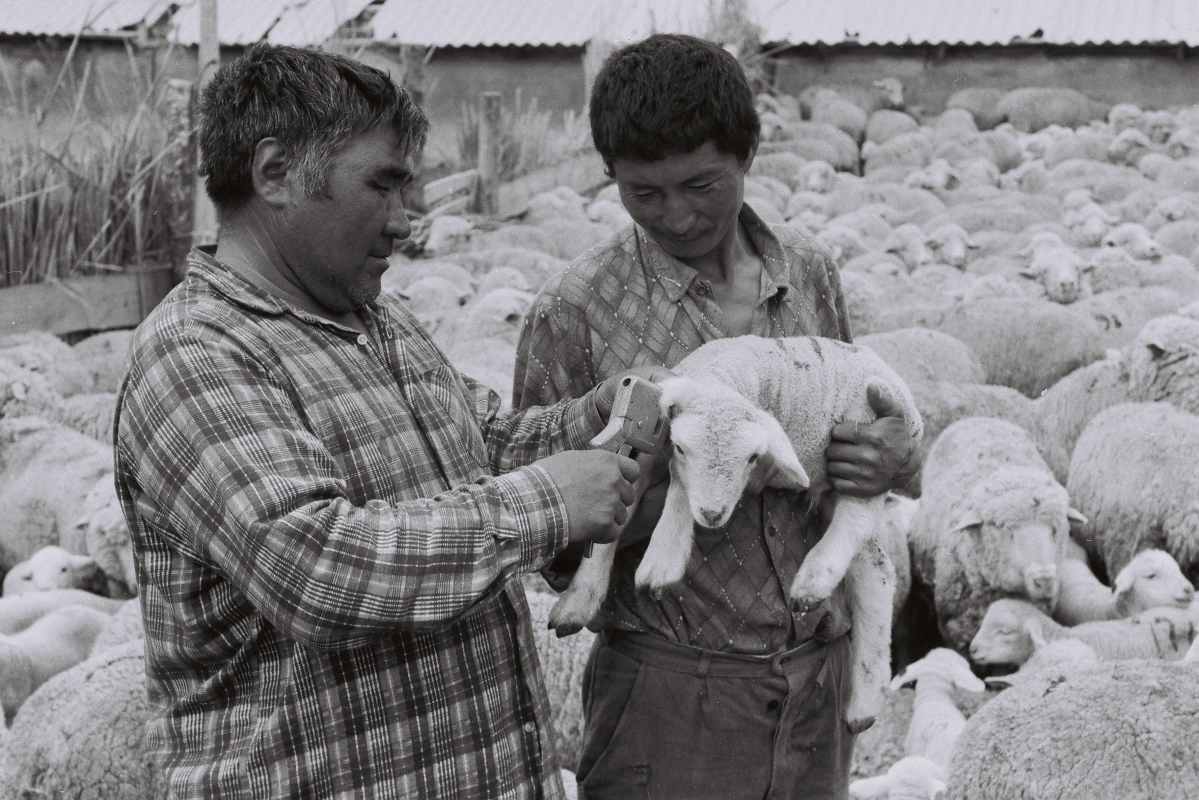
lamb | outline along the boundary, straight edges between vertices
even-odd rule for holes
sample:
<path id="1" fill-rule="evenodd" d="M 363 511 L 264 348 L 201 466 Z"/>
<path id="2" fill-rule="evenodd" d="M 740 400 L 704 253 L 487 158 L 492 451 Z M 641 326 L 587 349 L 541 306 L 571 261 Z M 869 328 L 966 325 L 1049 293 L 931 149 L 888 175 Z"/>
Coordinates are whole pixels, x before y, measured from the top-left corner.
<path id="1" fill-rule="evenodd" d="M 13 596 L 55 589 L 71 588 L 92 591 L 102 591 L 106 586 L 106 581 L 95 560 L 91 556 L 75 554 L 55 545 L 48 545 L 38 550 L 29 559 L 14 566 L 5 576 L 3 583 L 3 596 Z"/>
<path id="2" fill-rule="evenodd" d="M 1140 551 L 1116 577 L 1110 588 L 1101 584 L 1087 565 L 1085 550 L 1070 541 L 1070 553 L 1058 563 L 1059 585 L 1058 600 L 1052 615 L 1055 621 L 1071 626 L 1092 621 L 1122 619 L 1153 608 L 1168 606 L 1189 608 L 1194 597 L 1194 589 L 1172 557 L 1163 551 L 1154 549 Z"/>
<path id="3" fill-rule="evenodd" d="M 110 620 L 109 613 L 85 606 L 73 605 L 55 609 L 47 613 L 20 632 L 0 637 L 0 703 L 9 724 L 20 707 L 31 694 L 51 677 L 86 659 L 99 632 Z"/>
<path id="4" fill-rule="evenodd" d="M 151 714 L 145 688 L 145 668 L 142 642 L 131 642 L 120 648 L 107 650 L 50 679 L 25 703 L 13 723 L 7 767 L 0 776 L 0 796 L 88 797 L 103 800 L 161 797 L 167 796 L 165 775 L 156 767 L 148 741 L 147 724 Z"/>
<path id="5" fill-rule="evenodd" d="M 798 174 L 805 162 L 800 156 L 789 152 L 756 155 L 748 175 L 766 175 L 782 181 L 788 185 L 793 191 L 799 188 L 799 181 Z"/>
<path id="6" fill-rule="evenodd" d="M 1029 266 L 1020 273 L 1022 277 L 1032 278 L 1041 284 L 1049 300 L 1056 303 L 1067 305 L 1090 295 L 1089 286 L 1086 280 L 1086 272 L 1089 266 L 1085 259 L 1073 248 L 1066 246 L 1056 247 L 1037 247 Z"/>
<path id="7" fill-rule="evenodd" d="M 1180 660 L 1196 637 L 1194 615 L 1190 610 L 1168 607 L 1150 609 L 1128 618 L 1087 622 L 1071 627 L 1056 623 L 1039 608 L 1023 600 L 1008 598 L 992 603 L 970 645 L 970 656 L 978 664 L 1023 664 L 1033 655 L 1036 640 L 1076 639 L 1093 648 L 1100 660 L 1151 659 Z"/>
<path id="8" fill-rule="evenodd" d="M 473 288 L 470 283 L 462 284 L 445 277 L 435 276 L 425 276 L 414 281 L 398 293 L 415 314 L 443 312 L 466 304 L 473 295 Z"/>
<path id="9" fill-rule="evenodd" d="M 430 256 L 437 257 L 467 248 L 474 226 L 470 221 L 464 218 L 446 214 L 433 218 L 429 226 L 427 238 L 424 245 L 424 252 Z"/>
<path id="10" fill-rule="evenodd" d="M 864 134 L 866 139 L 877 144 L 881 144 L 894 136 L 912 132 L 919 128 L 919 123 L 907 113 L 891 109 L 879 109 L 869 116 Z"/>
<path id="11" fill-rule="evenodd" d="M 810 117 L 812 121 L 830 124 L 850 135 L 856 144 L 860 144 L 863 140 L 868 119 L 865 111 L 850 101 L 845 99 L 832 89 L 819 89 L 813 94 Z"/>
<path id="12" fill-rule="evenodd" d="M 909 223 L 900 226 L 891 231 L 884 242 L 883 248 L 886 252 L 893 253 L 899 256 L 906 266 L 909 272 L 923 266 L 931 265 L 934 261 L 925 243 L 926 237 L 923 231 L 916 225 Z"/>
<path id="13" fill-rule="evenodd" d="M 828 195 L 806 190 L 799 190 L 792 195 L 784 211 L 784 217 L 787 221 L 799 218 L 807 222 L 819 220 L 821 224 L 829 218 L 831 211 L 831 204 Z"/>
<path id="14" fill-rule="evenodd" d="M 897 800 L 936 800 L 947 788 L 945 781 L 946 773 L 944 767 L 929 759 L 919 756 L 912 756 L 899 760 L 883 775 L 852 781 L 849 786 L 850 797 L 860 800 L 890 799 Z"/>
<path id="15" fill-rule="evenodd" d="M 73 605 L 81 605 L 112 615 L 125 605 L 124 601 L 108 598 L 89 592 L 77 589 L 53 589 L 47 591 L 15 596 L 0 597 L 0 634 L 8 635 L 17 633 L 27 628 L 43 616 L 60 608 Z"/>
<path id="16" fill-rule="evenodd" d="M 133 334 L 133 330 L 111 330 L 89 336 L 71 347 L 76 361 L 85 368 L 91 379 L 91 385 L 87 388 L 87 393 L 115 393 L 123 373 Z"/>
<path id="17" fill-rule="evenodd" d="M 998 676 L 990 676 L 984 680 L 988 688 L 999 689 L 1008 688 L 1033 679 L 1044 677 L 1046 673 L 1052 673 L 1059 681 L 1075 671 L 1088 669 L 1100 662 L 1098 656 L 1092 647 L 1077 639 L 1059 639 L 1046 642 L 1036 629 L 1036 635 L 1032 637 L 1034 650 L 1031 656 L 1015 672 Z"/>
<path id="18" fill-rule="evenodd" d="M 862 147 L 861 155 L 865 162 L 865 170 L 866 174 L 885 168 L 898 167 L 908 170 L 922 168 L 932 159 L 933 147 L 930 137 L 921 130 L 910 133 L 897 135 L 878 146 L 868 142 Z"/>
<path id="19" fill-rule="evenodd" d="M 1195 453 L 1199 452 L 1199 416 L 1178 409 L 1166 402 L 1115 404 L 1096 415 L 1079 438 L 1072 457 L 1067 487 L 1078 508 L 1089 519 L 1077 538 L 1091 556 L 1104 565 L 1109 575 L 1121 572 L 1138 551 L 1152 546 L 1169 552 L 1193 584 L 1199 576 L 1199 470 L 1194 469 Z"/>
<path id="20" fill-rule="evenodd" d="M 7 511 L 0 519 L 0 568 L 9 569 L 46 545 L 57 545 L 73 553 L 85 553 L 86 545 L 76 523 L 86 512 L 86 498 L 100 479 L 106 479 L 111 485 L 113 467 L 112 448 L 90 437 L 48 421 L 31 417 L 0 419 L 0 506 Z"/>
<path id="21" fill-rule="evenodd" d="M 632 223 L 632 218 L 621 203 L 608 200 L 597 200 L 589 205 L 586 212 L 589 219 L 593 222 L 601 224 L 612 230 L 621 230 Z"/>
<path id="22" fill-rule="evenodd" d="M 545 681 L 551 709 L 551 724 L 555 749 L 561 765 L 572 770 L 577 768 L 582 745 L 583 727 L 582 686 L 584 669 L 595 638 L 594 634 L 585 630 L 564 638 L 558 638 L 550 628 L 551 612 L 557 598 L 552 595 L 526 591 L 537 655 Z"/>
<path id="23" fill-rule="evenodd" d="M 807 161 L 800 167 L 797 174 L 798 180 L 796 191 L 808 191 L 820 194 L 827 194 L 834 188 L 836 181 L 836 172 L 830 163 L 819 160 Z"/>
<path id="24" fill-rule="evenodd" d="M 101 630 L 93 644 L 90 657 L 94 657 L 103 650 L 117 648 L 131 641 L 144 642 L 145 632 L 139 603 L 132 600 L 111 602 L 120 603 L 108 622 Z"/>
<path id="25" fill-rule="evenodd" d="M 1141 130 L 1130 128 L 1122 131 L 1114 137 L 1107 150 L 1107 159 L 1113 163 L 1135 167 L 1144 156 L 1154 151 L 1152 142 Z"/>
<path id="26" fill-rule="evenodd" d="M 1056 565 L 1068 539 L 1071 519 L 1082 519 L 1070 506 L 1066 490 L 1056 481 L 1028 433 L 1017 425 L 997 419 L 974 417 L 954 422 L 938 437 L 922 467 L 922 496 L 910 539 L 915 580 L 932 587 L 938 625 L 948 646 L 965 652 L 991 602 L 1002 597 L 1025 597 L 1049 612 L 1055 603 L 1058 589 Z"/>
<path id="27" fill-rule="evenodd" d="M 822 338 L 767 339 L 747 336 L 711 341 L 684 358 L 675 368 L 678 377 L 662 381 L 661 410 L 670 419 L 673 450 L 670 462 L 671 480 L 662 514 L 636 574 L 636 584 L 657 591 L 682 580 L 692 550 L 694 523 L 716 528 L 726 524 L 759 458 L 771 458 L 776 468 L 771 486 L 798 491 L 805 488 L 816 503 L 829 491 L 824 455 L 833 425 L 841 421 L 872 421 L 876 414 L 867 397 L 872 393 L 887 395 L 902 409 L 910 434 L 920 436 L 920 417 L 902 380 L 871 351 Z M 850 654 L 855 690 L 846 715 L 851 730 L 857 733 L 873 721 L 886 679 L 892 605 L 893 568 L 872 536 L 885 502 L 885 495 L 862 500 L 832 495 L 833 510 L 829 529 L 806 557 L 788 593 L 797 611 L 807 611 L 829 596 L 845 577 L 856 626 Z M 607 544 L 583 565 L 552 615 L 551 624 L 581 626 L 591 619 L 605 593 L 615 547 Z"/>
<path id="28" fill-rule="evenodd" d="M 104 586 L 92 586 L 95 590 L 114 598 L 128 598 L 136 595 L 137 589 L 136 574 L 129 529 L 112 480 L 108 478 L 101 478 L 84 499 L 84 513 L 75 525 L 77 531 L 82 531 L 86 554 L 91 558 L 102 573 Z"/>
<path id="29" fill-rule="evenodd" d="M 454 255 L 454 260 L 478 274 L 485 273 L 494 267 L 505 266 L 518 270 L 525 275 L 532 290 L 536 291 L 551 277 L 561 272 L 566 267 L 566 262 L 543 251 L 518 247 L 498 247 L 494 249 L 484 249 L 469 253 L 459 253 Z"/>
<path id="30" fill-rule="evenodd" d="M 971 87 L 953 92 L 946 104 L 946 111 L 953 109 L 963 109 L 970 113 L 978 130 L 989 130 L 1004 122 L 1006 116 L 998 110 L 998 105 L 1004 94 L 1002 90 L 994 88 L 978 87 Z"/>
<path id="31" fill-rule="evenodd" d="M 59 395 L 66 397 L 79 393 L 93 391 L 93 380 L 90 370 L 78 360 L 73 349 L 55 335 L 41 331 L 32 331 L 23 333 L 0 336 L 0 359 L 9 362 L 43 376 L 51 388 Z"/>
<path id="32" fill-rule="evenodd" d="M 586 221 L 587 217 L 585 212 L 586 200 L 569 186 L 558 186 L 553 189 L 534 195 L 529 201 L 524 220 L 531 224 L 537 224 L 548 220 L 563 219 L 579 221 Z"/>
<path id="33" fill-rule="evenodd" d="M 1090 317 L 1098 326 L 1095 344 L 1105 349 L 1122 348 L 1133 342 L 1143 328 L 1154 319 L 1169 314 L 1181 305 L 1185 298 L 1169 288 L 1158 286 L 1131 287 L 1127 286 L 1092 295 L 1075 303 L 1072 308 L 1075 312 Z"/>
<path id="34" fill-rule="evenodd" d="M 1001 693 L 967 721 L 950 768 L 948 800 L 1006 800 L 1017 797 L 1051 797 L 1060 800 L 1090 800 L 1094 798 L 1149 800 L 1190 798 L 1199 784 L 1199 761 L 1189 756 L 1186 745 L 1194 740 L 1195 720 L 1199 718 L 1199 670 L 1160 661 L 1126 661 L 1100 664 L 1064 677 L 1047 674 Z"/>
<path id="35" fill-rule="evenodd" d="M 612 236 L 613 230 L 605 225 L 584 219 L 566 218 L 547 219 L 538 223 L 537 227 L 546 233 L 554 244 L 554 254 L 560 258 L 570 261 L 597 245 L 601 244 Z"/>
<path id="36" fill-rule="evenodd" d="M 1139 259 L 1158 259 L 1163 255 L 1161 247 L 1153 238 L 1143 225 L 1135 223 L 1122 223 L 1109 231 L 1103 238 L 1100 244 L 1104 247 L 1120 247 L 1124 249 L 1132 256 Z"/>
<path id="37" fill-rule="evenodd" d="M 1175 130 L 1170 136 L 1166 143 L 1166 155 L 1170 158 L 1176 160 L 1186 159 L 1199 154 L 1199 134 L 1194 129 L 1188 127 Z"/>
<path id="38" fill-rule="evenodd" d="M 891 690 L 896 691 L 913 682 L 917 685 L 913 713 L 905 743 L 905 756 L 920 756 L 932 760 L 944 769 L 948 767 L 956 741 L 966 722 L 966 718 L 953 702 L 950 691 L 953 685 L 970 692 L 979 693 L 985 691 L 985 684 L 973 674 L 967 661 L 960 654 L 945 648 L 935 648 L 923 658 L 911 664 L 891 681 Z"/>

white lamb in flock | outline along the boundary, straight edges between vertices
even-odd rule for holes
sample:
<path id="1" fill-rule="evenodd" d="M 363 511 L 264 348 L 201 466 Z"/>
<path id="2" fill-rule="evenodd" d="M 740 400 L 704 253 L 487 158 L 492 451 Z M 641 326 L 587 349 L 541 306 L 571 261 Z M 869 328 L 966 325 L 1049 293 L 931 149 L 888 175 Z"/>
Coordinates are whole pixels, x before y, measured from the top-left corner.
<path id="1" fill-rule="evenodd" d="M 1070 541 L 1068 555 L 1058 562 L 1059 590 L 1057 603 L 1052 614 L 1053 620 L 1070 626 L 1092 621 L 1125 618 L 1153 608 L 1169 606 L 1189 609 L 1194 597 L 1194 588 L 1184 575 L 1177 563 L 1168 553 L 1155 549 L 1141 551 L 1118 574 L 1110 587 L 1103 585 L 1087 565 L 1085 552 L 1077 545 Z"/>
<path id="2" fill-rule="evenodd" d="M 825 455 L 833 425 L 841 421 L 868 422 L 876 418 L 867 397 L 870 388 L 891 398 L 903 411 L 910 433 L 918 438 L 922 429 L 919 414 L 903 381 L 872 351 L 828 339 L 801 337 L 778 339 L 744 336 L 711 341 L 684 358 L 674 369 L 678 376 L 662 381 L 661 412 L 670 419 L 673 452 L 670 461 L 671 480 L 662 515 L 636 574 L 636 585 L 658 591 L 681 581 L 692 553 L 695 524 L 717 529 L 727 523 L 759 458 L 771 457 L 777 467 L 771 486 L 796 491 L 806 490 L 814 506 L 827 494 L 834 507 L 828 531 L 806 557 L 788 593 L 797 611 L 811 610 L 845 579 L 855 620 L 851 654 L 854 690 L 846 721 L 855 732 L 868 727 L 879 707 L 888 675 L 893 568 L 874 538 L 874 529 L 883 512 L 886 495 L 862 499 L 829 494 Z M 605 593 L 616 547 L 606 544 L 585 561 L 551 617 L 552 626 L 579 629 L 594 616 Z"/>
<path id="3" fill-rule="evenodd" d="M 964 657 L 947 648 L 935 648 L 923 658 L 911 664 L 891 681 L 892 692 L 914 682 L 916 690 L 913 712 L 904 744 L 906 756 L 923 756 L 947 769 L 952 757 L 954 745 L 966 722 L 966 718 L 952 700 L 952 687 L 956 686 L 965 691 L 979 693 L 985 690 L 985 684 L 971 672 L 970 666 Z"/>
<path id="4" fill-rule="evenodd" d="M 0 636 L 0 703 L 9 722 L 26 699 L 49 678 L 86 659 L 98 634 L 110 621 L 112 615 L 83 605 L 72 605 L 54 610 L 41 617 L 27 628 L 14 634 Z"/>
<path id="5" fill-rule="evenodd" d="M 99 592 L 107 590 L 107 580 L 92 556 L 72 553 L 56 545 L 49 545 L 39 549 L 27 560 L 16 565 L 4 576 L 3 593 L 5 597 L 52 590 L 73 588 Z"/>
<path id="6" fill-rule="evenodd" d="M 1195 614 L 1194 610 L 1171 607 L 1154 608 L 1125 619 L 1092 621 L 1069 627 L 1055 622 L 1040 609 L 1023 600 L 1008 598 L 992 602 L 970 646 L 971 659 L 980 664 L 1023 664 L 1029 660 L 1039 643 L 1068 639 L 1075 639 L 1091 647 L 1101 660 L 1151 659 L 1180 660 L 1195 639 Z"/>

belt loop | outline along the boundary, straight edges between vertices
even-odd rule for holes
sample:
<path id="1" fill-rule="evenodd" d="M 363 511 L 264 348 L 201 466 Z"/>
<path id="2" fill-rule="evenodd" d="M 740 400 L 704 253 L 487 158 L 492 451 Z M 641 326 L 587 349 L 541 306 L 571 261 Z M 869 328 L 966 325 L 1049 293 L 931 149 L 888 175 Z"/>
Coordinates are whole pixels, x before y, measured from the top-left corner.
<path id="1" fill-rule="evenodd" d="M 696 672 L 697 676 L 701 677 L 705 677 L 708 675 L 711 662 L 711 656 L 707 651 L 703 651 L 700 656 Z"/>

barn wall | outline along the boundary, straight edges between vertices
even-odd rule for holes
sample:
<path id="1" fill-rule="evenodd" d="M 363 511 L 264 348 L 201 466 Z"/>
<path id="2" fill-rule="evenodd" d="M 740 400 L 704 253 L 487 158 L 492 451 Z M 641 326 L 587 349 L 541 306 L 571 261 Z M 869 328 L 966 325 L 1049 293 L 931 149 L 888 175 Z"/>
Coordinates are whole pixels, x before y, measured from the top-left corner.
<path id="1" fill-rule="evenodd" d="M 794 95 L 811 85 L 825 85 L 859 94 L 872 94 L 871 82 L 890 75 L 903 81 L 908 104 L 922 107 L 926 113 L 939 113 L 955 90 L 974 86 L 1011 89 L 1023 86 L 1069 86 L 1107 103 L 1135 102 L 1147 109 L 1199 104 L 1199 55 L 1171 47 L 1053 47 L 1028 45 L 1006 47 L 854 46 L 792 48 L 778 57 L 778 88 Z"/>

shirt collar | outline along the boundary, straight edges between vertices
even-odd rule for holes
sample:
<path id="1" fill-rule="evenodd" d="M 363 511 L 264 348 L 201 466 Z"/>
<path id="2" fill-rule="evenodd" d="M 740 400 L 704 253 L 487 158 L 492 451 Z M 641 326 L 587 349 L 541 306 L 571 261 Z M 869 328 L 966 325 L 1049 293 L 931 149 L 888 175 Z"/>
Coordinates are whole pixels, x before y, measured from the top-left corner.
<path id="1" fill-rule="evenodd" d="M 259 287 L 231 269 L 215 257 L 215 245 L 204 245 L 192 249 L 188 256 L 188 272 L 205 281 L 218 293 L 233 303 L 249 310 L 268 315 L 277 316 L 288 313 L 307 323 L 320 325 L 357 335 L 357 331 L 329 320 L 318 317 Z M 362 309 L 370 314 L 379 315 L 379 309 L 372 302 Z M 385 327 L 388 321 L 385 313 L 379 320 Z"/>
<path id="2" fill-rule="evenodd" d="M 760 302 L 775 296 L 785 297 L 789 287 L 787 280 L 788 270 L 785 253 L 781 244 L 769 227 L 747 203 L 743 205 L 738 217 L 763 261 Z M 675 258 L 662 248 L 640 225 L 635 225 L 639 244 L 646 256 L 646 260 L 651 272 L 663 287 L 670 301 L 677 302 L 686 294 L 699 276 L 697 271 Z"/>

